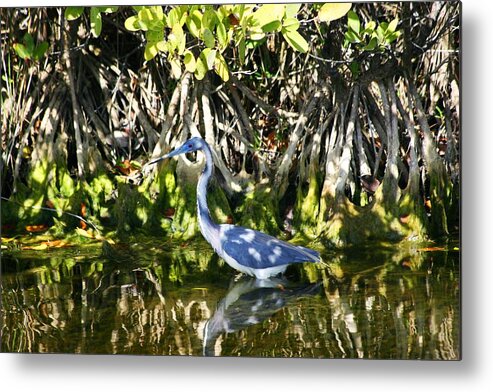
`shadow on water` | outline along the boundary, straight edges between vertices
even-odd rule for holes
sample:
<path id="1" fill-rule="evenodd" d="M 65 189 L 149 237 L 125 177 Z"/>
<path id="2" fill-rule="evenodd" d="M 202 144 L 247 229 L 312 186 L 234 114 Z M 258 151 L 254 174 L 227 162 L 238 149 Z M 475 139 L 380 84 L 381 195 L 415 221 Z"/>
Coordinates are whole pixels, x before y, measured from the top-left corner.
<path id="1" fill-rule="evenodd" d="M 233 272 L 201 242 L 172 250 L 167 244 L 151 246 L 147 243 L 130 244 L 88 251 L 82 247 L 44 251 L 14 251 L 2 254 L 2 329 L 1 352 L 84 353 L 159 355 L 208 355 L 270 357 L 418 359 L 460 359 L 460 280 L 459 253 L 451 248 L 419 248 L 408 250 L 358 250 L 330 256 L 330 271 L 309 265 L 300 265 L 287 273 L 287 277 L 264 282 L 244 277 L 235 281 Z"/>

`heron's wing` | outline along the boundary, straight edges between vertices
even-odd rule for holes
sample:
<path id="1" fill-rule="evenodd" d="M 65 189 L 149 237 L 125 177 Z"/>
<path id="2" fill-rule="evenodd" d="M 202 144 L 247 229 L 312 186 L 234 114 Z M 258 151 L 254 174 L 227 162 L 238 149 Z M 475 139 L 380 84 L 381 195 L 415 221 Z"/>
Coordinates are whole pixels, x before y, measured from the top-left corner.
<path id="1" fill-rule="evenodd" d="M 237 226 L 229 225 L 221 225 L 220 231 L 222 248 L 225 253 L 234 259 L 240 264 L 244 266 L 257 269 L 262 268 L 274 267 L 292 263 L 311 262 L 318 262 L 321 258 L 317 251 L 288 243 L 271 236 L 258 231 Z"/>

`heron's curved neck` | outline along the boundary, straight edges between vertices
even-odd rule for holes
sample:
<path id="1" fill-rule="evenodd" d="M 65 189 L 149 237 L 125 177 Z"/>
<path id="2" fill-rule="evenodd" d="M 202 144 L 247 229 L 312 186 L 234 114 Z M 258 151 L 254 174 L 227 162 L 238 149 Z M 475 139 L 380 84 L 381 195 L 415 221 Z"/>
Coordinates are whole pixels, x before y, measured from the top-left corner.
<path id="1" fill-rule="evenodd" d="M 206 162 L 205 167 L 198 181 L 197 188 L 197 204 L 199 224 L 201 231 L 205 238 L 209 240 L 210 235 L 209 231 L 217 228 L 218 225 L 212 220 L 207 203 L 207 187 L 213 172 L 213 162 L 212 153 L 209 146 L 205 144 L 202 150 L 205 156 L 205 160 Z"/>

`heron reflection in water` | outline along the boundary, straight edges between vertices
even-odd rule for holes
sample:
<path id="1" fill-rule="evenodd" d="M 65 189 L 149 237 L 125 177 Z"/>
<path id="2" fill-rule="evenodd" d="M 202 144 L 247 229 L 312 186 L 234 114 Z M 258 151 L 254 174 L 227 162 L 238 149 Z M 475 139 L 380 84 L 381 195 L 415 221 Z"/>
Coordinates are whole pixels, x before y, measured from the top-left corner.
<path id="1" fill-rule="evenodd" d="M 156 163 L 164 159 L 196 151 L 203 151 L 206 163 L 197 185 L 197 205 L 199 226 L 202 234 L 220 257 L 224 259 L 229 266 L 241 272 L 259 279 L 267 279 L 285 272 L 289 264 L 306 262 L 319 263 L 322 259 L 317 251 L 301 246 L 297 246 L 255 230 L 229 224 L 217 224 L 212 220 L 207 203 L 207 187 L 213 172 L 213 161 L 211 149 L 205 140 L 199 137 L 193 137 L 177 149 L 148 163 L 148 165 Z"/>
<path id="2" fill-rule="evenodd" d="M 321 283 L 298 285 L 293 288 L 291 283 L 284 279 L 273 278 L 265 280 L 254 279 L 246 277 L 238 281 L 234 280 L 233 284 L 225 296 L 219 303 L 213 315 L 206 323 L 203 334 L 203 356 L 216 356 L 221 355 L 221 347 L 217 344 L 219 336 L 224 333 L 232 333 L 243 330 L 251 326 L 262 322 L 272 316 L 281 309 L 294 303 L 303 297 L 316 294 L 320 291 Z"/>

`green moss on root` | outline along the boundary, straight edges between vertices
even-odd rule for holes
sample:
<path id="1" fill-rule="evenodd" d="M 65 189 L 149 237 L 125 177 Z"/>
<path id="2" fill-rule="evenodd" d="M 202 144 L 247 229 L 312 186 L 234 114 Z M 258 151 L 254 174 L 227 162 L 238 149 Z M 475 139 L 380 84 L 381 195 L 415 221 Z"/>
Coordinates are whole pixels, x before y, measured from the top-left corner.
<path id="1" fill-rule="evenodd" d="M 324 219 L 319 217 L 318 229 L 320 230 L 318 239 L 326 245 L 337 248 L 369 242 L 413 240 L 421 240 L 427 237 L 426 216 L 424 209 L 409 195 L 405 193 L 401 196 L 399 204 L 389 207 L 384 201 L 384 195 L 378 193 L 383 191 L 380 187 L 371 203 L 364 207 L 355 206 L 344 197 L 338 202 L 333 199 L 328 198 L 321 204 L 326 212 Z"/>
<path id="2" fill-rule="evenodd" d="M 259 186 L 254 190 L 246 195 L 243 203 L 237 210 L 239 215 L 241 216 L 239 224 L 243 226 L 258 230 L 274 235 L 280 233 L 278 218 L 278 205 L 277 200 L 270 187 L 266 186 Z"/>
<path id="3" fill-rule="evenodd" d="M 320 198 L 319 181 L 315 172 L 312 173 L 308 182 L 308 188 L 306 192 L 303 192 L 302 185 L 298 185 L 296 202 L 294 214 L 294 224 L 297 232 L 302 235 L 312 240 L 318 235 L 317 228 Z"/>

